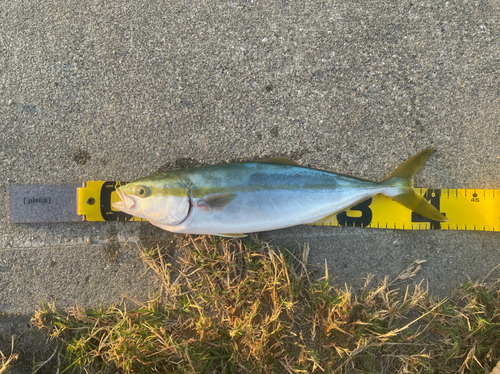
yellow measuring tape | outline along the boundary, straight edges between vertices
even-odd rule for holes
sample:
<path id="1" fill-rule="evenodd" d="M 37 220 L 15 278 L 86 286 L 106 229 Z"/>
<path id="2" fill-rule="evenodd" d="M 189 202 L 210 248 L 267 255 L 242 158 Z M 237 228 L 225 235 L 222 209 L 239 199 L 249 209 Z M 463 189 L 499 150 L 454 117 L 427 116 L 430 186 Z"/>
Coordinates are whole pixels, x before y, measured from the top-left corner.
<path id="1" fill-rule="evenodd" d="M 368 227 L 413 230 L 426 230 L 430 229 L 455 230 L 500 231 L 500 190 L 470 189 L 424 189 L 416 188 L 417 193 L 424 197 L 451 221 L 445 222 L 437 222 L 418 215 L 407 208 L 387 197 L 378 195 L 359 204 L 344 212 L 337 214 L 331 221 L 319 225 Z"/>
<path id="2" fill-rule="evenodd" d="M 451 220 L 447 222 L 436 222 L 420 216 L 389 198 L 381 195 L 376 196 L 360 203 L 346 211 L 339 213 L 328 222 L 311 224 L 315 225 L 346 226 L 413 230 L 426 230 L 430 229 L 455 230 L 500 231 L 500 190 L 472 189 L 424 189 L 418 188 L 415 190 Z M 120 200 L 115 190 L 118 186 L 126 184 L 126 182 L 107 181 L 88 181 L 85 187 L 78 189 L 77 206 L 78 214 L 84 216 L 87 221 L 146 221 L 113 209 L 111 203 Z"/>
<path id="3" fill-rule="evenodd" d="M 112 203 L 121 200 L 116 192 L 116 188 L 127 183 L 128 182 L 106 181 L 88 181 L 83 188 L 78 188 L 77 199 L 77 214 L 85 217 L 85 221 L 121 221 L 125 222 L 132 221 L 146 221 L 146 220 L 132 216 L 112 208 Z"/>

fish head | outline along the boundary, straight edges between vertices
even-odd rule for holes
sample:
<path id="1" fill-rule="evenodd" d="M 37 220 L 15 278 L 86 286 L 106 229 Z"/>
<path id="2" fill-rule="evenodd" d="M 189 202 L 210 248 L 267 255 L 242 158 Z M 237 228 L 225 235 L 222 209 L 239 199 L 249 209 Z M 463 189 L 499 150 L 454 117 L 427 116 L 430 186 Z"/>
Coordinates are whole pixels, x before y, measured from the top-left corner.
<path id="1" fill-rule="evenodd" d="M 146 177 L 119 187 L 116 191 L 121 200 L 112 204 L 113 208 L 134 216 L 142 218 L 158 224 L 167 225 L 177 225 L 184 221 L 189 215 L 191 204 L 190 191 L 184 184 L 164 178 L 163 181 L 156 176 L 152 176 L 155 178 Z"/>

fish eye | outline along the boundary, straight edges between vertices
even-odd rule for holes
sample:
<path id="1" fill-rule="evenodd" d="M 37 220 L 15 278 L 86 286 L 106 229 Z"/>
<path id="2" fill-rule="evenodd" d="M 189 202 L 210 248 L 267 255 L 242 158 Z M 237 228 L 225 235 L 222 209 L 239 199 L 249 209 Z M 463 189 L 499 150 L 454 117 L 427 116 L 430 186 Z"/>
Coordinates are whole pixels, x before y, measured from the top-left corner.
<path id="1" fill-rule="evenodd" d="M 150 192 L 148 188 L 144 186 L 138 186 L 136 189 L 136 194 L 137 196 L 142 198 L 146 197 L 150 195 Z"/>

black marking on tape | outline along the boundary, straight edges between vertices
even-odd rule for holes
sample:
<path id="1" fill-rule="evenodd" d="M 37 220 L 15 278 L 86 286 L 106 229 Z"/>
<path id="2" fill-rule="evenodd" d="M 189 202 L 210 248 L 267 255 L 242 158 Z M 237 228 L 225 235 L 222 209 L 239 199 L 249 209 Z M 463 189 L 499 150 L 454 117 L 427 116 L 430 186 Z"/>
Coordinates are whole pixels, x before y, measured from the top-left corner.
<path id="1" fill-rule="evenodd" d="M 118 187 L 123 184 L 125 184 L 128 182 L 117 182 L 109 181 L 104 183 L 101 189 L 100 194 L 100 209 L 102 217 L 105 221 L 119 221 L 121 222 L 126 221 L 130 221 L 133 217 L 133 216 L 120 211 L 113 211 L 111 205 L 111 195 L 116 189 Z"/>

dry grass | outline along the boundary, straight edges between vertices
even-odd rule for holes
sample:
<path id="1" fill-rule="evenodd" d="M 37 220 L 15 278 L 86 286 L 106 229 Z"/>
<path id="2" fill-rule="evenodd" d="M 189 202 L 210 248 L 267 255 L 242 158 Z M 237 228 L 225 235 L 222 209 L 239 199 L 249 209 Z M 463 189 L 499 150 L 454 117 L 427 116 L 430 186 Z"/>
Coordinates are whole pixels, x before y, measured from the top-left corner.
<path id="1" fill-rule="evenodd" d="M 14 343 L 15 339 L 16 338 L 12 337 L 12 340 L 10 352 L 8 356 L 5 354 L 0 350 L 0 374 L 4 374 L 8 372 L 9 366 L 13 363 L 18 359 L 18 355 L 14 352 Z"/>
<path id="2" fill-rule="evenodd" d="M 394 280 L 386 279 L 374 288 L 369 276 L 363 289 L 355 296 L 350 290 L 334 288 L 328 278 L 311 281 L 306 267 L 308 247 L 304 246 L 298 256 L 249 239 L 223 239 L 216 237 L 191 237 L 184 256 L 179 257 L 176 266 L 158 249 L 143 252 L 144 260 L 161 279 L 163 286 L 162 294 L 150 303 L 135 310 L 115 307 L 85 310 L 79 306 L 67 312 L 45 307 L 34 316 L 33 324 L 46 329 L 63 345 L 65 370 L 104 371 L 130 373 L 449 373 L 483 373 L 492 369 L 500 358 L 500 315 L 499 292 L 480 284 L 466 283 L 458 290 L 453 300 L 433 300 L 420 285 L 401 289 L 401 284 L 414 276 L 423 262 L 415 261 Z"/>

